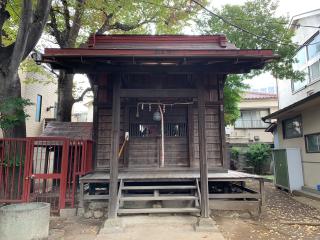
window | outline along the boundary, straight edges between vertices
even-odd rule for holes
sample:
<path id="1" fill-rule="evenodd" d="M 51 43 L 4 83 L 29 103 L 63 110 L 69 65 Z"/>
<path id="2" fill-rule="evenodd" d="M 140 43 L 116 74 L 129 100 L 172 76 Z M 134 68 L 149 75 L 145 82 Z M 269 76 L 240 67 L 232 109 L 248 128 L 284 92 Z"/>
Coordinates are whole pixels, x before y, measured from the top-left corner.
<path id="1" fill-rule="evenodd" d="M 312 41 L 308 44 L 307 48 L 308 52 L 308 59 L 311 59 L 317 56 L 319 56 L 320 52 L 320 36 L 319 34 L 315 36 Z"/>
<path id="2" fill-rule="evenodd" d="M 165 123 L 164 126 L 164 132 L 165 136 L 172 137 L 185 137 L 187 133 L 187 124 L 185 123 Z"/>
<path id="3" fill-rule="evenodd" d="M 305 72 L 305 78 L 302 80 L 294 80 L 291 82 L 292 86 L 292 91 L 296 91 L 305 87 L 309 82 L 309 77 L 308 68 L 305 69 L 301 71 Z"/>
<path id="4" fill-rule="evenodd" d="M 297 62 L 293 65 L 294 70 L 302 71 L 305 72 L 305 77 L 304 79 L 300 81 L 294 80 L 291 81 L 292 89 L 293 92 L 297 91 L 303 88 L 312 82 L 319 80 L 320 80 L 320 35 L 318 32 L 317 35 L 313 37 L 311 41 L 306 43 L 306 46 L 303 47 L 296 53 L 295 58 Z"/>
<path id="5" fill-rule="evenodd" d="M 320 152 L 320 133 L 315 133 L 317 134 L 313 134 L 305 135 L 306 148 L 306 152 L 309 153 L 313 153 Z"/>
<path id="6" fill-rule="evenodd" d="M 318 61 L 314 63 L 309 67 L 310 75 L 310 81 L 312 82 L 317 80 L 320 79 L 320 61 Z"/>
<path id="7" fill-rule="evenodd" d="M 35 120 L 36 122 L 40 122 L 41 120 L 41 115 L 42 101 L 42 97 L 41 95 L 37 95 L 36 110 Z"/>
<path id="8" fill-rule="evenodd" d="M 130 123 L 130 128 L 129 133 L 130 131 L 130 136 L 137 137 L 155 137 L 160 136 L 160 132 L 159 125 L 157 124 L 146 124 L 132 123 L 131 125 Z"/>
<path id="9" fill-rule="evenodd" d="M 130 136 L 137 137 L 154 137 L 161 136 L 161 128 L 160 123 L 158 124 L 145 124 L 134 123 L 130 124 Z M 164 135 L 167 137 L 186 137 L 187 133 L 187 124 L 185 123 L 164 123 Z"/>
<path id="10" fill-rule="evenodd" d="M 306 65 L 307 59 L 307 51 L 306 47 L 304 47 L 300 49 L 297 53 L 295 57 L 295 58 L 297 62 L 294 64 L 295 68 L 298 68 L 304 65 L 305 63 Z"/>
<path id="11" fill-rule="evenodd" d="M 261 120 L 261 118 L 268 115 L 269 114 L 269 110 L 265 109 L 257 109 L 255 110 L 241 110 L 240 114 L 240 118 L 236 120 L 235 124 L 235 128 L 265 128 L 269 125 Z"/>
<path id="12" fill-rule="evenodd" d="M 288 139 L 289 138 L 294 138 L 301 137 L 302 135 L 302 120 L 301 116 L 296 116 L 296 117 L 289 119 L 284 120 L 283 123 L 283 130 L 284 138 Z"/>

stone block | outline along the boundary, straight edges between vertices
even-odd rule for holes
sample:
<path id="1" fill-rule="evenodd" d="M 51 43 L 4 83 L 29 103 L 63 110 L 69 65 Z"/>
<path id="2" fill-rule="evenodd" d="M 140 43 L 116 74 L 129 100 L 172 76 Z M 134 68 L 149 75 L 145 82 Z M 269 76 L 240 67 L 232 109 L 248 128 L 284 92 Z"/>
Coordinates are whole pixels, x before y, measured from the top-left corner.
<path id="1" fill-rule="evenodd" d="M 197 222 L 194 226 L 194 230 L 197 232 L 219 232 L 219 231 L 214 220 L 211 218 L 204 218 L 200 217 Z"/>

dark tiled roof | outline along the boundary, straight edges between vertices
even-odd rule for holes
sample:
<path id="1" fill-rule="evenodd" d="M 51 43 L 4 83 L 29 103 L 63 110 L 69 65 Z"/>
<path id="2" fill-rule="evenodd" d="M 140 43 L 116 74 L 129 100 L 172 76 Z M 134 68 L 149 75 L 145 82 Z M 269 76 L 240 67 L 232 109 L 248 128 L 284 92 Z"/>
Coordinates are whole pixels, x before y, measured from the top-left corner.
<path id="1" fill-rule="evenodd" d="M 48 123 L 43 132 L 40 136 L 47 137 L 45 136 L 52 137 L 66 137 L 72 139 L 79 139 L 92 140 L 92 134 L 93 124 L 90 122 L 61 122 L 53 121 Z"/>

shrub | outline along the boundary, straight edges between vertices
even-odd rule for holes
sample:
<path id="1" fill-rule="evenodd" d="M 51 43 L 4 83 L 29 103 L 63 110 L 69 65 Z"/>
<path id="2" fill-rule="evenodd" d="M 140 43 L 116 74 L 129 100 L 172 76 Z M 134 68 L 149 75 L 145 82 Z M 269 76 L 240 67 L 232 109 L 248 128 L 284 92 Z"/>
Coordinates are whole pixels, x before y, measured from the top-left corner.
<path id="1" fill-rule="evenodd" d="M 231 150 L 231 159 L 236 160 L 240 159 L 239 158 L 240 153 L 240 149 L 236 147 L 232 147 Z"/>
<path id="2" fill-rule="evenodd" d="M 257 143 L 258 144 L 254 144 L 250 145 L 246 153 L 246 154 L 248 165 L 254 168 L 254 172 L 258 174 L 262 174 L 263 170 L 263 167 L 270 158 L 271 154 L 271 150 L 269 145 L 265 144 Z"/>

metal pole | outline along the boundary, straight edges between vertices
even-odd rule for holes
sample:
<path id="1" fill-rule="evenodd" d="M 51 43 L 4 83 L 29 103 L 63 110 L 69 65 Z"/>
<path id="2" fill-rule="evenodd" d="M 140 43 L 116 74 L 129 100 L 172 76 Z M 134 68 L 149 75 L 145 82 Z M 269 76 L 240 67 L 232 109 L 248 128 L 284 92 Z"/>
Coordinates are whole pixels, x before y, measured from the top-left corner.
<path id="1" fill-rule="evenodd" d="M 163 109 L 162 111 L 161 105 L 158 105 L 161 117 L 161 152 L 160 167 L 164 167 L 164 122 Z"/>

